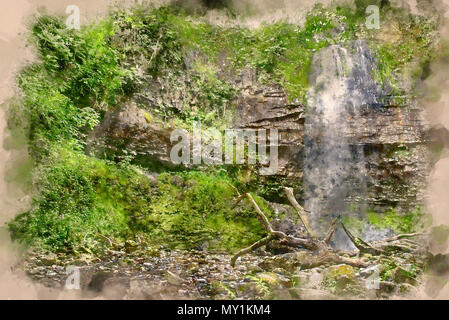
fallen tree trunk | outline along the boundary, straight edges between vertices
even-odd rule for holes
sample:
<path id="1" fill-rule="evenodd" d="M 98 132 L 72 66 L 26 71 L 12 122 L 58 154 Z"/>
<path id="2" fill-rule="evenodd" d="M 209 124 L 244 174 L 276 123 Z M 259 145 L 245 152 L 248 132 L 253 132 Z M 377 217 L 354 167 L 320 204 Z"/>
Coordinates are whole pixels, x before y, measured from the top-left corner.
<path id="1" fill-rule="evenodd" d="M 398 235 L 381 241 L 374 242 L 370 244 L 355 236 L 348 230 L 339 217 L 332 220 L 325 237 L 321 240 L 317 238 L 316 234 L 310 225 L 307 215 L 307 211 L 299 205 L 293 194 L 293 189 L 289 188 L 283 188 L 286 194 L 288 199 L 297 212 L 301 221 L 306 229 L 307 233 L 307 238 L 302 238 L 294 237 L 280 231 L 274 230 L 268 218 L 260 208 L 250 193 L 246 193 L 240 194 L 236 188 L 232 186 L 238 195 L 236 204 L 246 198 L 252 205 L 255 209 L 261 224 L 264 229 L 269 235 L 257 241 L 250 246 L 241 250 L 234 255 L 231 260 L 231 266 L 234 267 L 238 258 L 271 242 L 277 240 L 283 245 L 296 248 L 300 248 L 311 251 L 307 262 L 304 260 L 304 264 L 310 266 L 319 266 L 325 264 L 345 264 L 361 268 L 369 265 L 358 258 L 359 253 L 368 253 L 374 255 L 387 254 L 392 251 L 404 251 L 417 249 L 410 243 L 406 245 L 394 243 L 400 240 L 421 235 L 421 233 L 407 234 Z M 334 249 L 329 246 L 330 241 L 335 232 L 338 223 L 340 224 L 347 235 L 358 251 L 354 252 L 342 252 Z M 358 255 L 357 258 L 350 258 L 345 255 L 352 256 Z"/>
<path id="2" fill-rule="evenodd" d="M 254 243 L 250 246 L 241 250 L 232 257 L 230 265 L 234 267 L 238 258 L 274 240 L 280 240 L 283 245 L 294 247 L 301 247 L 305 249 L 317 252 L 314 264 L 319 265 L 327 263 L 343 263 L 358 267 L 365 267 L 368 265 L 361 260 L 348 258 L 339 255 L 330 248 L 328 244 L 335 230 L 336 224 L 336 218 L 331 222 L 328 233 L 324 240 L 319 240 L 316 238 L 311 236 L 305 239 L 295 237 L 288 235 L 283 232 L 274 230 L 271 224 L 266 216 L 257 204 L 250 193 L 246 193 L 238 196 L 237 200 L 241 201 L 245 196 L 255 208 L 262 226 L 268 233 L 268 236 Z M 315 234 L 311 229 L 309 235 Z"/>

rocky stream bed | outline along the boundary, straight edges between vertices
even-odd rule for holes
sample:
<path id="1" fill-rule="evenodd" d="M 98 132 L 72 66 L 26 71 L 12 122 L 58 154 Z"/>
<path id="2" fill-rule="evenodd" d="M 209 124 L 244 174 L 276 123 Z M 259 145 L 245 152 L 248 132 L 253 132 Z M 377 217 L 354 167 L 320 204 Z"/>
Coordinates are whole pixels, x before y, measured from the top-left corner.
<path id="1" fill-rule="evenodd" d="M 80 290 L 76 291 L 80 298 L 133 299 L 340 299 L 370 299 L 409 298 L 415 296 L 429 278 L 421 273 L 428 260 L 424 254 L 419 256 L 408 253 L 400 253 L 387 257 L 364 254 L 359 257 L 370 265 L 366 268 L 358 268 L 343 264 L 304 268 L 299 262 L 303 254 L 301 250 L 274 256 L 261 248 L 253 254 L 241 257 L 234 269 L 230 264 L 231 255 L 196 251 L 169 250 L 161 249 L 136 250 L 132 252 L 110 250 L 102 259 L 94 259 L 88 254 L 81 254 L 76 259 L 54 254 L 33 254 L 15 268 L 23 270 L 35 281 L 47 287 L 55 289 L 53 299 L 57 297 L 61 290 L 67 290 L 68 266 L 78 266 L 80 273 Z"/>

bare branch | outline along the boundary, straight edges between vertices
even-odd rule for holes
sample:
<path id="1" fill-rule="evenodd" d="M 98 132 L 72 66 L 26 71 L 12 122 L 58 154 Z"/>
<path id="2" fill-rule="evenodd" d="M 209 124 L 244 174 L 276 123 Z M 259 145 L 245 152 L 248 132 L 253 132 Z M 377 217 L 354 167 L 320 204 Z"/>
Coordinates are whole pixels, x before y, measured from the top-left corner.
<path id="1" fill-rule="evenodd" d="M 329 244 L 330 241 L 332 237 L 335 232 L 336 226 L 338 219 L 339 218 L 336 218 L 332 220 L 329 226 L 327 234 L 324 240 L 325 244 Z"/>
<path id="2" fill-rule="evenodd" d="M 274 239 L 273 235 L 268 235 L 268 236 L 254 243 L 249 247 L 243 249 L 236 253 L 231 260 L 231 266 L 234 267 L 236 262 L 239 257 L 244 255 L 268 243 L 272 240 Z"/>
<path id="3" fill-rule="evenodd" d="M 240 196 L 240 192 L 239 191 L 235 186 L 228 182 L 227 184 L 235 191 L 238 196 Z"/>
<path id="4" fill-rule="evenodd" d="M 358 259 L 347 258 L 343 256 L 340 256 L 334 253 L 332 253 L 336 256 L 332 258 L 334 259 L 330 259 L 332 262 L 340 264 L 345 264 L 350 265 L 354 267 L 362 268 L 366 268 L 368 265 L 369 264 Z"/>
<path id="5" fill-rule="evenodd" d="M 253 205 L 255 207 L 256 211 L 261 219 L 261 221 L 265 230 L 272 234 L 274 233 L 274 231 L 268 219 L 257 204 L 254 199 L 250 193 L 247 193 L 246 195 L 247 197 Z"/>
<path id="6" fill-rule="evenodd" d="M 382 240 L 382 241 L 387 242 L 395 241 L 397 240 L 414 237 L 426 235 L 427 234 L 420 232 L 416 232 L 418 233 L 402 234 L 398 235 L 388 238 Z"/>
<path id="7" fill-rule="evenodd" d="M 153 59 L 158 55 L 161 48 L 160 43 L 161 37 L 162 39 L 162 35 L 161 33 L 155 45 L 156 46 L 153 46 L 154 49 L 152 54 L 149 60 L 148 65 L 151 65 Z"/>
<path id="8" fill-rule="evenodd" d="M 300 219 L 305 227 L 310 236 L 315 237 L 317 237 L 316 236 L 309 224 L 307 214 L 305 210 L 297 201 L 294 196 L 292 188 L 284 187 L 284 191 L 286 194 L 288 199 L 292 205 L 296 210 L 298 214 Z"/>

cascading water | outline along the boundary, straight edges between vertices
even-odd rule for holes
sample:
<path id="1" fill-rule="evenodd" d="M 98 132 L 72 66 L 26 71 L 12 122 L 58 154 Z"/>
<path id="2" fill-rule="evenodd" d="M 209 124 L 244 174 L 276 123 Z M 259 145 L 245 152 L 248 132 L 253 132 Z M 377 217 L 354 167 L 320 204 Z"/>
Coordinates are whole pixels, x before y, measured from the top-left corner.
<path id="1" fill-rule="evenodd" d="M 374 67 L 374 61 L 365 42 L 358 40 L 344 45 L 332 45 L 321 50 L 315 54 L 309 79 L 310 88 L 308 94 L 308 114 L 305 125 L 305 156 L 303 169 L 305 182 L 305 206 L 311 213 L 311 222 L 313 227 L 321 233 L 325 231 L 331 218 L 346 214 L 357 202 L 358 209 L 362 211 L 364 191 L 366 184 L 366 172 L 363 153 L 363 145 L 358 145 L 356 141 L 350 141 L 351 124 L 357 121 L 361 108 L 373 106 L 379 104 L 382 95 L 372 78 L 371 74 Z M 342 249 L 352 248 L 352 244 L 341 230 L 337 230 L 333 240 L 333 245 Z"/>

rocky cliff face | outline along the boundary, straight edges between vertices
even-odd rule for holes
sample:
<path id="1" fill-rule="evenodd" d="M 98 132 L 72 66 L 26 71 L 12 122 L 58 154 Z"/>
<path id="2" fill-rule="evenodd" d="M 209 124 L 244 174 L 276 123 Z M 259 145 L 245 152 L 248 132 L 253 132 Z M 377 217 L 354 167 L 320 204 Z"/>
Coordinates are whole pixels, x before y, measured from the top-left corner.
<path id="1" fill-rule="evenodd" d="M 137 107 L 133 104 L 125 105 L 114 111 L 107 112 L 102 122 L 95 129 L 89 138 L 89 145 L 88 152 L 94 153 L 98 156 L 105 156 L 112 159 L 117 160 L 126 156 L 141 157 L 148 162 L 153 161 L 165 165 L 172 165 L 170 158 L 170 149 L 171 147 L 170 136 L 172 129 L 159 124 L 152 123 L 147 112 Z"/>
<path id="2" fill-rule="evenodd" d="M 279 156 L 279 160 L 278 175 L 293 178 L 302 178 L 302 172 L 301 167 L 303 150 L 305 111 L 304 106 L 298 103 L 289 103 L 285 92 L 281 86 L 276 85 L 263 87 L 257 85 L 255 81 L 243 82 L 246 84 L 236 102 L 236 114 L 234 126 L 238 128 L 265 129 L 277 129 L 279 136 L 278 148 Z M 247 70 L 246 73 L 255 74 L 255 70 Z M 245 78 L 255 79 L 255 76 L 245 76 Z"/>
<path id="3" fill-rule="evenodd" d="M 388 103 L 387 91 L 380 90 L 371 77 L 371 72 L 376 65 L 366 44 L 362 41 L 355 41 L 347 49 L 336 45 L 324 49 L 315 56 L 310 82 L 316 100 L 320 89 L 325 85 L 316 80 L 324 76 L 323 81 L 330 85 L 342 77 L 344 89 L 338 97 L 335 92 L 329 97 L 330 101 L 315 102 L 320 110 L 319 117 L 323 116 L 322 103 L 338 102 L 345 107 L 338 120 L 326 139 L 324 129 L 329 129 L 329 122 L 324 123 L 320 120 L 312 121 L 316 113 L 308 111 L 302 105 L 288 103 L 284 91 L 279 87 L 259 88 L 251 81 L 241 94 L 237 103 L 237 126 L 253 128 L 278 128 L 280 133 L 280 175 L 302 178 L 305 162 L 309 161 L 311 168 L 320 168 L 319 161 L 325 161 L 321 165 L 329 166 L 340 161 L 350 174 L 341 178 L 350 186 L 342 200 L 346 204 L 346 208 L 357 206 L 367 207 L 381 212 L 390 207 L 406 210 L 416 208 L 423 200 L 426 181 L 430 168 L 431 157 L 429 146 L 435 141 L 434 136 L 429 136 L 430 127 L 426 121 L 423 109 L 415 103 L 402 106 L 395 106 Z M 340 140 L 327 150 L 323 147 L 323 139 L 333 141 Z M 336 56 L 343 54 L 339 50 L 345 50 L 346 60 L 336 61 Z M 342 154 L 342 148 L 348 148 L 342 160 L 336 157 L 336 152 Z M 343 74 L 336 74 L 338 67 Z M 354 179 L 355 174 L 359 174 L 359 179 Z M 327 73 L 322 71 L 327 65 Z M 308 123 L 309 129 L 304 126 Z M 329 158 L 323 159 L 320 155 Z"/>
<path id="4" fill-rule="evenodd" d="M 416 102 L 401 106 L 393 106 L 386 101 L 388 91 L 380 89 L 371 77 L 371 71 L 377 65 L 364 41 L 356 41 L 344 47 L 336 45 L 325 48 L 315 55 L 310 76 L 311 93 L 308 107 L 296 102 L 290 104 L 284 89 L 279 85 L 262 86 L 258 84 L 256 71 L 248 68 L 234 81 L 240 92 L 235 102 L 235 117 L 232 126 L 239 128 L 266 129 L 276 128 L 279 132 L 279 165 L 278 176 L 290 178 L 290 181 L 304 179 L 305 165 L 313 167 L 321 180 L 309 173 L 306 179 L 315 180 L 312 189 L 323 183 L 329 183 L 329 179 L 339 179 L 340 184 L 330 186 L 327 194 L 323 193 L 323 199 L 330 196 L 329 189 L 344 205 L 343 211 L 359 212 L 368 208 L 381 212 L 393 206 L 401 210 L 410 210 L 419 206 L 423 202 L 426 179 L 430 169 L 431 157 L 428 145 L 433 140 L 422 109 Z M 90 140 L 91 150 L 116 156 L 132 155 L 137 157 L 170 165 L 170 133 L 173 128 L 166 124 L 149 122 L 145 111 L 131 103 L 116 111 L 108 112 L 103 121 L 96 129 Z M 333 177 L 317 170 L 333 165 L 339 165 L 345 168 L 345 176 Z M 329 128 L 329 121 L 313 119 L 328 111 L 337 115 L 333 119 L 335 126 Z M 323 94 L 321 90 L 326 84 L 339 87 L 337 96 Z M 326 103 L 339 104 L 343 106 L 342 112 L 322 109 Z M 323 147 L 326 140 L 332 142 L 327 149 Z M 346 192 L 337 192 L 344 186 Z"/>

